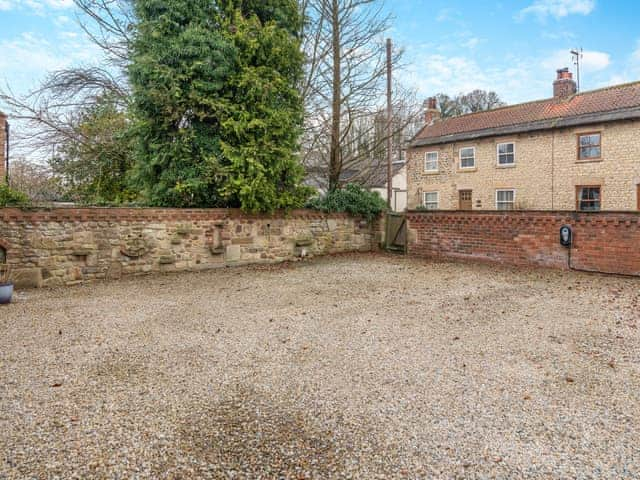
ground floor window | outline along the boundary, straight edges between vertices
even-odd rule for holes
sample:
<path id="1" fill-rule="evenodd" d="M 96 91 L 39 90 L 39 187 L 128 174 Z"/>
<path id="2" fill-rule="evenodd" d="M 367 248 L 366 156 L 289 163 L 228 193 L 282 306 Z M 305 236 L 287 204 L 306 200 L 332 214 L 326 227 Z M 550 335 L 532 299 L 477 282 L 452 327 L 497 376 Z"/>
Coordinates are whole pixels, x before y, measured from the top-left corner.
<path id="1" fill-rule="evenodd" d="M 590 212 L 601 210 L 601 186 L 577 186 L 577 210 Z"/>
<path id="2" fill-rule="evenodd" d="M 439 207 L 439 196 L 438 192 L 425 192 L 424 195 L 424 207 L 429 210 L 437 210 Z"/>
<path id="3" fill-rule="evenodd" d="M 496 204 L 497 210 L 515 210 L 515 190 L 511 189 L 505 189 L 503 190 L 496 190 Z"/>

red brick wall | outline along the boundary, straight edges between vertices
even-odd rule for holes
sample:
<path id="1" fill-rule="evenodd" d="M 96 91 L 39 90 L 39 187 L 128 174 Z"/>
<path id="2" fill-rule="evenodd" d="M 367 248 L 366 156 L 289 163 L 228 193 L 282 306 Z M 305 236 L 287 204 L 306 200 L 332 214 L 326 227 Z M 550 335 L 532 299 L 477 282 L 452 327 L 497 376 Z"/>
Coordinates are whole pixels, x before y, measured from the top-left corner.
<path id="1" fill-rule="evenodd" d="M 551 267 L 569 269 L 569 250 L 560 245 L 559 232 L 562 225 L 571 225 L 574 235 L 574 245 L 571 251 L 571 267 L 577 269 L 632 275 L 640 275 L 640 213 L 588 213 L 566 212 L 409 212 L 408 217 L 409 239 L 408 251 L 413 255 L 445 259 L 458 259 L 495 262 L 514 265 Z"/>

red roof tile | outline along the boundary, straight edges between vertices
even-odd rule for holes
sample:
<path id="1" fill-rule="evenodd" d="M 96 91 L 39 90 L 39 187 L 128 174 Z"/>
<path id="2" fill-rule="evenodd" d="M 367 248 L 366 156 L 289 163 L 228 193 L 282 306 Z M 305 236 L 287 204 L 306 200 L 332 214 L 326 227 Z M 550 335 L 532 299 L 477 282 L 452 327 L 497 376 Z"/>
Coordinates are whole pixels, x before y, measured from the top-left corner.
<path id="1" fill-rule="evenodd" d="M 420 143 L 420 140 L 431 140 L 435 141 L 441 137 L 479 132 L 483 130 L 531 124 L 537 122 L 578 117 L 585 115 L 603 113 L 640 107 L 640 82 L 635 82 L 582 93 L 563 99 L 554 98 L 509 106 L 488 111 L 464 115 L 436 122 L 423 128 L 414 139 L 414 143 Z"/>

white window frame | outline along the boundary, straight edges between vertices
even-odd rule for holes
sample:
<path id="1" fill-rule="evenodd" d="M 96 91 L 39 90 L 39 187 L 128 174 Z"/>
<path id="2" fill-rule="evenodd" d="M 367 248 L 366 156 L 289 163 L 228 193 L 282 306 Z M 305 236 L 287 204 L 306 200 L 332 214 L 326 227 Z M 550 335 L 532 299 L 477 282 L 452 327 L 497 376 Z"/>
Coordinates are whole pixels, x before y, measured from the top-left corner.
<path id="1" fill-rule="evenodd" d="M 461 170 L 466 170 L 475 169 L 476 167 L 476 147 L 474 146 L 472 147 L 463 147 L 459 149 L 459 165 Z M 466 166 L 466 167 L 462 165 L 462 151 L 465 150 L 472 150 L 473 152 L 473 165 L 471 166 Z"/>
<path id="2" fill-rule="evenodd" d="M 509 203 L 507 202 L 499 202 L 498 198 L 499 192 L 513 192 L 513 208 L 510 210 L 515 210 L 516 204 L 516 202 L 517 190 L 513 188 L 505 188 L 501 189 L 496 189 L 495 198 L 495 200 L 496 210 L 501 211 L 511 211 L 508 209 L 500 209 L 499 207 L 500 203 Z"/>
<path id="3" fill-rule="evenodd" d="M 425 172 L 430 173 L 438 172 L 439 170 L 439 152 L 437 151 L 430 151 L 425 153 L 425 157 L 424 170 Z M 427 165 L 429 161 L 428 158 L 430 154 L 435 154 L 436 156 L 435 163 L 436 161 L 436 168 L 434 169 L 429 169 Z"/>
<path id="4" fill-rule="evenodd" d="M 440 171 L 440 152 L 436 151 L 432 151 L 424 154 L 424 171 L 427 173 L 432 173 Z M 435 152 L 436 158 L 436 167 L 435 169 L 431 168 L 428 168 L 429 160 L 429 155 L 433 155 Z"/>
<path id="5" fill-rule="evenodd" d="M 496 160 L 498 168 L 499 167 L 512 167 L 516 165 L 516 143 L 514 142 L 501 142 L 496 145 L 496 152 L 497 156 Z M 509 155 L 507 154 L 501 154 L 500 151 L 500 147 L 504 145 L 513 145 L 513 162 L 511 163 L 500 163 L 500 156 L 503 155 Z"/>
<path id="6" fill-rule="evenodd" d="M 424 207 L 429 210 L 439 210 L 439 192 L 437 191 L 432 191 L 428 192 L 423 192 L 423 207 Z M 427 195 L 431 195 L 429 194 L 435 194 L 436 196 L 436 207 L 432 209 L 428 209 L 427 203 L 435 203 L 433 202 L 427 202 Z"/>

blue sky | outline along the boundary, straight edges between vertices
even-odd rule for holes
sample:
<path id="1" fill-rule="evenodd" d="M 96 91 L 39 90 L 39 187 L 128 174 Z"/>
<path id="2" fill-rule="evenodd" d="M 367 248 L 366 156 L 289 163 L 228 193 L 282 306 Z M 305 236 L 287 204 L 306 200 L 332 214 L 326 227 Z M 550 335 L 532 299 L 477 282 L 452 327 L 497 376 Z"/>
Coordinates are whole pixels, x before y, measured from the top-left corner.
<path id="1" fill-rule="evenodd" d="M 495 2 L 479 0 L 386 0 L 387 7 L 395 16 L 390 36 L 406 50 L 406 69 L 399 74 L 404 82 L 415 88 L 424 97 L 440 92 L 453 94 L 478 88 L 495 90 L 509 103 L 549 97 L 556 68 L 571 65 L 568 50 L 581 45 L 585 51 L 583 78 L 583 90 L 640 79 L 640 31 L 637 27 L 640 16 L 640 2 L 632 0 L 532 0 Z M 73 64 L 100 62 L 100 53 L 85 40 L 75 21 L 75 13 L 72 0 L 0 0 L 0 82 L 18 92 L 23 92 L 34 86 L 47 72 Z"/>

